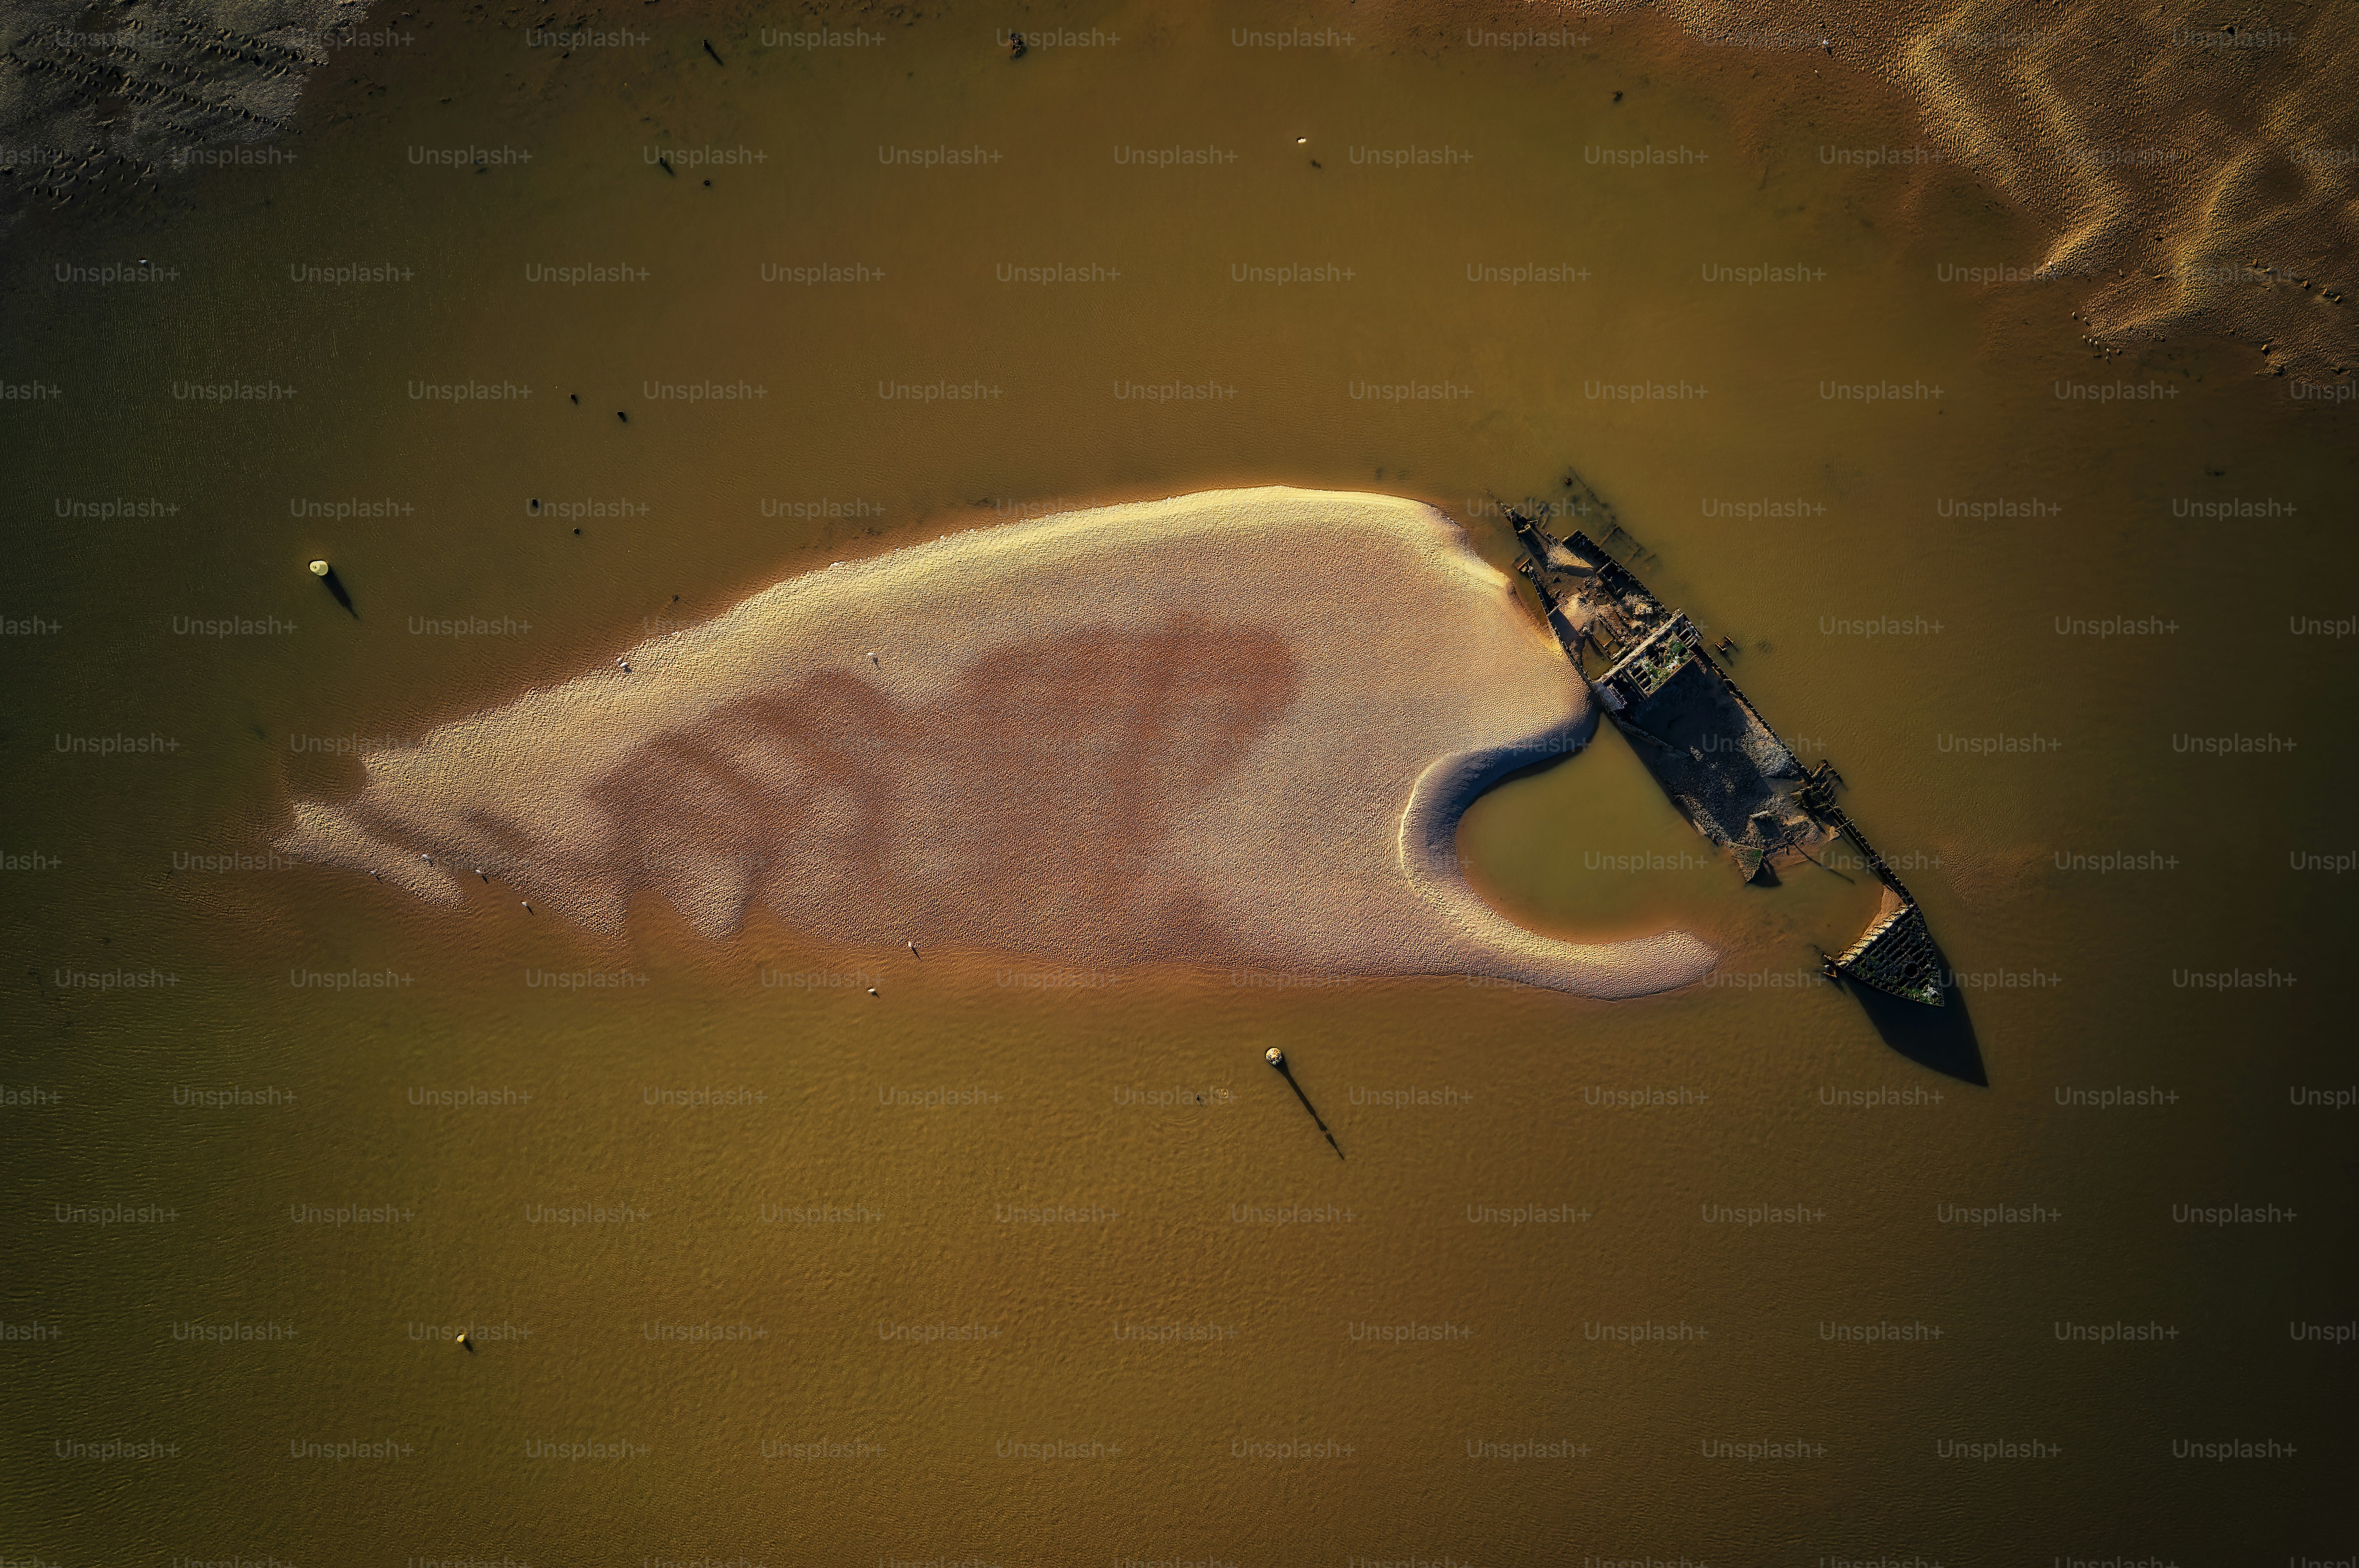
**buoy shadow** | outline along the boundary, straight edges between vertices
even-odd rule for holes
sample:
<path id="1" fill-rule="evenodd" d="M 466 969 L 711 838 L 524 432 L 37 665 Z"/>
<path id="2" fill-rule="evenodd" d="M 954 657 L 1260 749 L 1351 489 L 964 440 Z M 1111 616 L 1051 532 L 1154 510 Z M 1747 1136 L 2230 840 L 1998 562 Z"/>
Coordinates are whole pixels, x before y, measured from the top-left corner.
<path id="1" fill-rule="evenodd" d="M 1344 1158 L 1343 1151 L 1305 1092 L 1294 1077 L 1289 1063 L 1276 1064 L 1276 1070 L 1284 1077 L 1310 1115 L 1331 1148 L 1337 1153 L 1340 1160 Z"/>
<path id="2" fill-rule="evenodd" d="M 351 613 L 355 620 L 359 619 L 358 611 L 349 592 L 334 568 L 331 567 L 328 570 L 321 574 L 321 579 L 338 602 Z"/>

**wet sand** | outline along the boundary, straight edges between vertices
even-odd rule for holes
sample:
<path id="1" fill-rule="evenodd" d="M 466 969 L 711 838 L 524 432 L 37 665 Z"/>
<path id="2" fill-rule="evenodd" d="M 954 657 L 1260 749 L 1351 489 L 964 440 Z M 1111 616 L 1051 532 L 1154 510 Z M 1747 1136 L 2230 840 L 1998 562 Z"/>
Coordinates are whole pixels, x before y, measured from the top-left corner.
<path id="1" fill-rule="evenodd" d="M 1533 6 L 1525 27 L 1620 27 L 1654 41 L 1684 80 L 1714 82 L 1762 111 L 1780 100 L 1814 102 L 1830 112 L 1822 158 L 1900 178 L 1943 166 L 1972 175 L 2027 219 L 2043 239 L 2039 251 L 1995 262 L 1992 282 L 2075 284 L 2084 340 L 2104 357 L 2146 345 L 2216 334 L 2255 350 L 2254 373 L 2301 382 L 2319 401 L 2348 400 L 2359 358 L 2359 301 L 2349 297 L 2359 244 L 2359 210 L 2349 194 L 2359 162 L 2359 36 L 2317 8 L 2264 17 L 2158 5 L 2132 16 L 2103 4 L 1953 5 L 1914 0 L 1841 16 L 1786 3 L 1731 9 L 1699 0 L 1670 0 L 1649 23 L 1616 3 Z M 1904 92 L 1919 114 L 1915 136 L 1893 143 L 1864 142 L 1838 128 L 1870 121 L 1857 112 L 1869 84 Z"/>
<path id="2" fill-rule="evenodd" d="M 1473 893 L 1457 862 L 1457 822 L 1486 785 L 1508 771 L 1581 749 L 1596 723 L 1586 687 L 1451 520 L 1399 498 L 1266 488 L 1106 508 L 965 533 L 788 580 L 707 622 L 641 643 L 602 670 L 364 758 L 369 783 L 351 802 L 299 805 L 284 853 L 348 866 L 455 907 L 498 879 L 500 910 L 535 909 L 617 932 L 641 892 L 666 899 L 712 940 L 730 936 L 757 899 L 806 933 L 855 942 L 950 940 L 1073 961 L 1244 963 L 1329 975 L 1462 971 L 1610 998 L 1647 994 L 1701 979 L 1717 955 L 1679 932 L 1605 946 L 1550 943 L 1508 923 Z"/>

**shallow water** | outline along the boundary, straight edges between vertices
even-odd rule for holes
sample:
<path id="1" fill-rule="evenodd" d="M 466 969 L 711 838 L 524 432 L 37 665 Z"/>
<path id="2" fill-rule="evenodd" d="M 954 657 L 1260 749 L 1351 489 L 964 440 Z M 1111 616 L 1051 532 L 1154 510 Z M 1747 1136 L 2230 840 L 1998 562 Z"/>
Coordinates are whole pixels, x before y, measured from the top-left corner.
<path id="1" fill-rule="evenodd" d="M 1822 148 L 1911 143 L 1897 105 L 1761 85 L 1624 23 L 1575 49 L 1502 51 L 1360 16 L 1335 48 L 1235 47 L 1251 16 L 1058 21 L 1122 40 L 995 54 L 996 16 L 950 9 L 853 49 L 763 48 L 761 16 L 658 24 L 625 7 L 649 44 L 560 58 L 465 10 L 314 81 L 290 165 L 210 170 L 123 212 L 44 217 L 11 236 L 3 379 L 66 394 L 0 406 L 9 477 L 7 617 L 59 626 L 13 638 L 5 749 L 11 1260 L 0 1286 L 12 1359 L 10 1552 L 54 1561 L 487 1559 L 1441 1560 L 2331 1556 L 2350 1443 L 2319 1401 L 2351 1351 L 2288 1336 L 2349 1310 L 2352 1182 L 2341 1111 L 2295 1102 L 2343 1070 L 2328 1032 L 2350 892 L 2303 857 L 2343 855 L 2350 639 L 2295 631 L 2349 616 L 2349 415 L 2293 402 L 2234 344 L 2180 341 L 2100 362 L 2078 341 L 2070 282 L 1980 288 L 1941 276 L 2039 250 L 1967 176 L 1826 163 Z M 714 945 L 651 902 L 618 941 L 520 915 L 492 888 L 458 918 L 339 872 L 257 866 L 293 798 L 356 786 L 355 738 L 409 738 L 831 559 L 1063 507 L 1251 481 L 1382 490 L 1441 504 L 1506 565 L 1494 498 L 1558 497 L 1571 463 L 1614 503 L 1658 592 L 1741 643 L 1737 678 L 1805 761 L 1835 760 L 1854 816 L 1906 874 L 1959 973 L 1987 1088 L 1919 1065 L 1810 970 L 1873 902 L 1829 871 L 1746 889 L 1702 850 L 1618 736 L 1487 796 L 1461 835 L 1478 883 L 1536 929 L 1595 937 L 1680 923 L 1730 949 L 1720 984 L 1612 1007 L 1506 987 L 1162 968 L 1097 972 L 1033 955 L 854 949 L 766 923 Z M 178 280 L 108 289 L 54 282 L 53 265 L 128 255 L 168 259 Z M 934 170 L 878 162 L 878 146 L 996 150 L 1000 162 Z M 2283 1459 L 2176 1460 L 2174 1441 L 2289 1443 Z M 2173 1206 L 2274 1204 L 2288 1223 L 2181 1224 Z M 1453 147 L 1473 161 L 1399 168 L 1353 161 L 1363 147 Z M 1234 149 L 1212 167 L 1117 164 L 1115 146 Z M 2157 1343 L 2063 1342 L 2059 1323 L 2166 1325 Z M 881 279 L 808 287 L 764 280 L 765 265 L 870 267 Z M 412 164 L 416 146 L 531 149 L 531 163 Z M 175 383 L 293 386 L 282 401 L 208 406 Z M 1277 1042 L 1345 1158 L 1256 1057 Z M 632 283 L 528 283 L 531 265 L 645 268 Z M 288 266 L 406 268 L 399 282 L 295 283 Z M 157 1223 L 60 1221 L 58 1206 L 163 1206 Z M 1348 267 L 1343 282 L 1233 282 L 1232 267 Z M 667 177 L 648 148 L 763 152 Z M 1469 283 L 1468 266 L 1585 269 L 1559 283 Z M 413 397 L 412 384 L 530 386 L 529 399 Z M 344 618 L 301 564 L 332 556 L 362 615 Z M 880 397 L 877 384 L 997 388 L 957 404 Z M 1808 282 L 1708 283 L 1705 266 L 1810 268 Z M 1944 1223 L 1942 1209 L 2038 1205 L 2059 1219 Z M 1000 282 L 1002 266 L 1119 270 L 1084 284 Z M 209 637 L 179 622 L 275 616 L 293 631 Z M 1942 1335 L 1863 1346 L 1824 1330 L 1889 1322 Z M 1675 167 L 1588 161 L 1648 145 L 1710 155 Z M 1710 1205 L 1808 1209 L 1790 1223 L 1707 1221 Z M 1942 392 L 1872 405 L 1821 391 L 1875 382 Z M 1714 1443 L 1823 1444 L 1809 1457 L 1718 1457 Z M 745 384 L 761 395 L 688 404 L 653 386 Z M 2123 1087 L 2177 1098 L 2102 1109 L 2059 1098 Z M 61 517 L 61 503 L 127 500 L 177 512 Z M 2062 1452 L 1984 1461 L 1944 1445 L 2006 1441 Z M 115 735 L 173 749 L 60 751 L 60 738 Z M 2057 394 L 2103 384 L 2170 388 L 2133 403 Z M 1451 1325 L 1443 1338 L 1371 1339 L 1365 1325 Z M 103 1460 L 75 1443 L 178 1445 Z M 290 515 L 355 499 L 391 515 Z"/>

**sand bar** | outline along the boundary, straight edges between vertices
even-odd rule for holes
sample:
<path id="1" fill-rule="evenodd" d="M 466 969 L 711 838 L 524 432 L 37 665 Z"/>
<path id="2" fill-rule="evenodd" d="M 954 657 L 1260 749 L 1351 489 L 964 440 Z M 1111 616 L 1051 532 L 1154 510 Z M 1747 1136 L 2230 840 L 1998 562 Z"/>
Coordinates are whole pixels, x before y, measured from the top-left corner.
<path id="1" fill-rule="evenodd" d="M 560 917 L 614 933 L 647 893 L 669 901 L 706 936 L 726 938 L 757 899 L 796 929 L 852 944 L 953 941 L 1093 964 L 1176 960 L 1308 974 L 1458 973 L 1620 999 L 1700 979 L 1718 955 L 1683 932 L 1596 946 L 1542 939 L 1499 916 L 1469 889 L 1453 854 L 1459 815 L 1498 775 L 1584 740 L 1595 722 L 1589 695 L 1550 639 L 1441 513 L 1397 497 L 1268 488 L 1210 492 L 977 530 L 785 580 L 704 624 L 647 641 L 605 668 L 366 757 L 364 787 L 348 801 L 299 801 L 280 848 L 297 857 L 367 871 L 429 900 Z M 495 874 L 506 896 L 486 901 L 473 868 Z"/>

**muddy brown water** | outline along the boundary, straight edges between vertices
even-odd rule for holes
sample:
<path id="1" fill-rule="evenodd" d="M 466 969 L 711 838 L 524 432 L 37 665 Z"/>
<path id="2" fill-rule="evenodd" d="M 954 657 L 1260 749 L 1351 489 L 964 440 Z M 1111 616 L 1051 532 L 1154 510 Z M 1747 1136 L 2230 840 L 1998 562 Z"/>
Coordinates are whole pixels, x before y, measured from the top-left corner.
<path id="1" fill-rule="evenodd" d="M 2041 249 L 1968 174 L 1829 157 L 1918 139 L 1897 101 L 1795 87 L 1790 54 L 1736 67 L 1626 21 L 1556 48 L 1469 47 L 1447 19 L 1115 10 L 1016 19 L 1040 42 L 1010 65 L 1003 16 L 955 6 L 915 19 L 585 12 L 644 44 L 534 48 L 525 12 L 422 10 L 313 82 L 287 164 L 205 169 L 144 200 L 37 217 L 9 239 L 5 361 L 7 473 L 6 836 L 7 1554 L 52 1562 L 1729 1562 L 2345 1556 L 2348 1425 L 2321 1395 L 2348 1379 L 2353 1183 L 2336 981 L 2350 919 L 2350 415 L 2290 398 L 2238 344 L 2173 341 L 2101 359 L 2078 340 L 2070 280 L 1986 287 L 1962 276 Z M 1742 645 L 1734 672 L 1804 761 L 1835 760 L 1851 809 L 1919 894 L 1964 988 L 1943 1033 L 1817 982 L 1811 948 L 1846 942 L 1874 902 L 1856 861 L 1745 889 L 1679 818 L 1620 738 L 1503 784 L 1469 813 L 1461 844 L 1485 894 L 1537 930 L 1613 936 L 1680 923 L 1730 950 L 1714 985 L 1620 1006 L 1458 980 L 1083 968 L 1038 955 L 855 949 L 765 921 L 714 945 L 652 902 L 614 943 L 484 900 L 459 917 L 267 853 L 291 799 L 354 785 L 357 752 L 575 673 L 796 570 L 1017 515 L 1249 481 L 1385 490 L 1440 504 L 1506 565 L 1499 500 L 1558 498 L 1570 463 L 1614 503 L 1657 591 Z M 121 287 L 59 282 L 53 268 L 148 258 L 178 276 Z M 1277 1043 L 1344 1158 L 1258 1058 Z M 357 621 L 301 569 L 332 557 Z"/>

